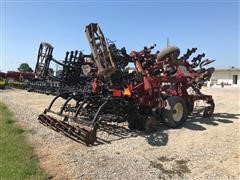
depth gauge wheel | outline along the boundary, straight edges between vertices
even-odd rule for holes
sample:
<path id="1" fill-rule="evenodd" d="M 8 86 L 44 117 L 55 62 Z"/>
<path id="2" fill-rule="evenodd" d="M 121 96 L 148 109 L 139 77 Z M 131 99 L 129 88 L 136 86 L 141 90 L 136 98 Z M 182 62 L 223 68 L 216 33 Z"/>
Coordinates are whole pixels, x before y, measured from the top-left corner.
<path id="1" fill-rule="evenodd" d="M 175 128 L 181 125 L 186 121 L 187 117 L 187 113 L 188 113 L 185 101 L 182 97 L 174 96 L 172 96 L 167 99 L 169 106 L 168 108 L 164 108 L 162 111 L 162 114 L 163 122 L 167 124 L 166 125 L 172 128 Z"/>
<path id="2" fill-rule="evenodd" d="M 127 115 L 128 126 L 130 130 L 132 130 L 145 131 L 146 129 L 146 118 L 142 116 L 137 112 L 132 112 Z"/>
<path id="3" fill-rule="evenodd" d="M 174 46 L 170 46 L 166 48 L 159 53 L 157 55 L 157 61 L 161 61 L 165 60 L 168 56 L 169 57 L 173 60 L 176 60 L 178 57 L 180 53 L 180 49 L 178 47 Z"/>
<path id="4" fill-rule="evenodd" d="M 194 101 L 190 100 L 189 102 L 188 100 L 187 107 L 188 111 L 188 115 L 192 114 L 192 113 L 194 109 Z"/>
<path id="5" fill-rule="evenodd" d="M 204 119 L 205 118 L 210 117 L 212 116 L 214 111 L 215 105 L 213 101 L 210 101 L 208 102 L 209 106 L 205 107 L 203 114 Z"/>

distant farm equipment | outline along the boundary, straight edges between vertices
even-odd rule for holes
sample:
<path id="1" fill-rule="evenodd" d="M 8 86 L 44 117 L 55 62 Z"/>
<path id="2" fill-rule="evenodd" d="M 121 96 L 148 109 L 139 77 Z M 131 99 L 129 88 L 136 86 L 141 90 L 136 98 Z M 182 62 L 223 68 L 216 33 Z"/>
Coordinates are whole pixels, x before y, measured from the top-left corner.
<path id="1" fill-rule="evenodd" d="M 98 24 L 92 23 L 85 28 L 86 35 L 91 49 L 91 54 L 84 54 L 80 51 L 73 51 L 67 52 L 63 61 L 56 60 L 53 56 L 53 46 L 45 42 L 40 44 L 35 71 L 38 80 L 30 82 L 29 91 L 36 91 L 56 95 L 50 104 L 38 118 L 41 123 L 76 140 L 80 141 L 88 145 L 93 145 L 98 138 L 97 131 L 106 129 L 110 122 L 118 123 L 127 122 L 129 129 L 133 130 L 144 131 L 149 118 L 165 123 L 170 127 L 175 128 L 183 124 L 194 109 L 194 102 L 200 100 L 205 101 L 203 116 L 208 117 L 212 116 L 214 109 L 214 101 L 211 96 L 202 94 L 200 90 L 204 83 L 209 80 L 215 68 L 206 68 L 206 66 L 214 61 L 208 59 L 202 60 L 206 54 L 200 54 L 190 60 L 190 56 L 196 52 L 197 48 L 188 49 L 186 53 L 180 57 L 180 49 L 175 46 L 170 46 L 159 52 L 153 53 L 152 52 L 156 45 L 149 47 L 145 47 L 141 50 L 128 53 L 125 48 L 118 49 L 114 43 L 107 41 Z M 55 63 L 62 68 L 61 74 L 58 76 L 49 75 L 48 71 L 50 63 Z M 59 110 L 54 109 L 55 104 L 60 98 L 65 100 Z M 129 63 L 134 64 L 135 69 L 131 74 L 128 70 Z"/>
<path id="2" fill-rule="evenodd" d="M 18 81 L 30 80 L 34 79 L 35 75 L 34 73 L 28 72 L 21 72 L 11 71 L 7 71 L 7 73 L 1 72 L 0 73 L 0 78 L 11 80 Z"/>
<path id="3" fill-rule="evenodd" d="M 35 77 L 35 74 L 30 72 L 24 72 L 8 71 L 7 73 L 1 72 L 0 73 L 0 81 L 1 79 L 3 83 L 4 81 L 4 85 L 0 85 L 5 88 L 6 87 L 11 87 L 21 89 L 25 89 L 29 86 L 27 86 L 28 82 L 32 81 Z"/>

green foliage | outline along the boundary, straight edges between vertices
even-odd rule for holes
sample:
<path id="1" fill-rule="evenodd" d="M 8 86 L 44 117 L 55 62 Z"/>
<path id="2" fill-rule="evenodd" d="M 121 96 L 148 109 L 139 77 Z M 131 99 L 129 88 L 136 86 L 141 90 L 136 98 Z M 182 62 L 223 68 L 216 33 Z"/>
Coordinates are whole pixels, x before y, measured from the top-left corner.
<path id="1" fill-rule="evenodd" d="M 2 103 L 0 101 L 0 140 L 1 138 L 0 145 L 0 179 L 37 179 L 41 180 L 42 179 L 47 179 L 47 174 L 40 169 L 38 161 L 35 155 L 34 156 L 33 148 L 27 144 L 25 137 L 25 132 L 23 129 L 16 127 L 13 113 L 9 111 L 7 107 Z"/>
<path id="2" fill-rule="evenodd" d="M 18 70 L 21 72 L 33 72 L 32 68 L 26 63 L 22 63 L 19 67 Z"/>
<path id="3" fill-rule="evenodd" d="M 53 68 L 49 68 L 48 71 L 48 72 L 49 75 L 53 75 L 54 73 L 54 72 Z"/>
<path id="4" fill-rule="evenodd" d="M 26 89 L 27 88 L 27 84 L 23 82 L 13 81 L 12 82 L 8 82 L 8 84 L 11 88 L 12 87 L 19 89 Z"/>
<path id="5" fill-rule="evenodd" d="M 3 80 L 0 80 L 0 89 L 5 89 L 6 85 L 7 85 L 7 81 Z"/>

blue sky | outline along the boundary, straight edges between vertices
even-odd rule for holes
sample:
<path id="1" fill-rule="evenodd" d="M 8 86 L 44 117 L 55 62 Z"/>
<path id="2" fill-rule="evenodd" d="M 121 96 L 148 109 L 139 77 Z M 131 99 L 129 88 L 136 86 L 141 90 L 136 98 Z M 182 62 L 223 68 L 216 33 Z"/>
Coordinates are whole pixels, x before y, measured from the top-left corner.
<path id="1" fill-rule="evenodd" d="M 206 58 L 217 59 L 213 66 L 239 66 L 239 1 L 182 1 L 181 3 L 177 1 L 142 1 L 126 2 L 120 1 L 107 1 L 101 2 L 97 1 L 87 2 L 68 1 L 63 2 L 59 1 L 52 2 L 46 1 L 1 1 L 1 58 L 0 71 L 16 70 L 22 62 L 27 62 L 33 68 L 35 67 L 37 51 L 40 42 L 45 41 L 50 43 L 55 47 L 53 54 L 56 59 L 63 59 L 66 51 L 71 50 L 84 50 L 83 53 L 89 53 L 90 49 L 84 31 L 85 26 L 91 22 L 95 22 L 99 23 L 106 37 L 116 42 L 119 48 L 125 46 L 128 52 L 135 50 L 140 50 L 145 46 L 149 46 L 155 43 L 158 45 L 156 49 L 160 50 L 166 47 L 166 38 L 170 37 L 170 43 L 178 46 L 181 50 L 182 55 L 188 48 L 197 47 L 199 53 L 206 52 Z"/>

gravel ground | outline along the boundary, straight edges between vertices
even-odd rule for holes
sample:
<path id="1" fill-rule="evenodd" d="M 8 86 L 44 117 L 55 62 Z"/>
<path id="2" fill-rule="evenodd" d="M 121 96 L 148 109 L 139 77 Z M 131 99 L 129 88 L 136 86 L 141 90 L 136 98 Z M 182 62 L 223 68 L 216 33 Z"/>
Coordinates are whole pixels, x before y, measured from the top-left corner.
<path id="1" fill-rule="evenodd" d="M 103 144 L 99 143 L 92 147 L 87 147 L 49 129 L 38 123 L 37 117 L 49 103 L 53 97 L 35 93 L 31 93 L 21 90 L 0 90 L 1 99 L 15 114 L 18 120 L 18 124 L 27 130 L 27 136 L 30 143 L 34 146 L 36 153 L 39 157 L 41 166 L 49 173 L 49 178 L 56 179 L 160 179 L 240 179 L 239 158 L 240 133 L 239 128 L 240 106 L 239 102 L 240 88 L 207 88 L 202 91 L 213 95 L 216 105 L 214 118 L 205 118 L 193 117 L 189 118 L 182 128 L 176 129 L 169 129 L 162 124 L 155 133 L 145 133 L 131 132 L 124 128 L 118 128 L 119 136 L 114 136 L 111 140 Z"/>

